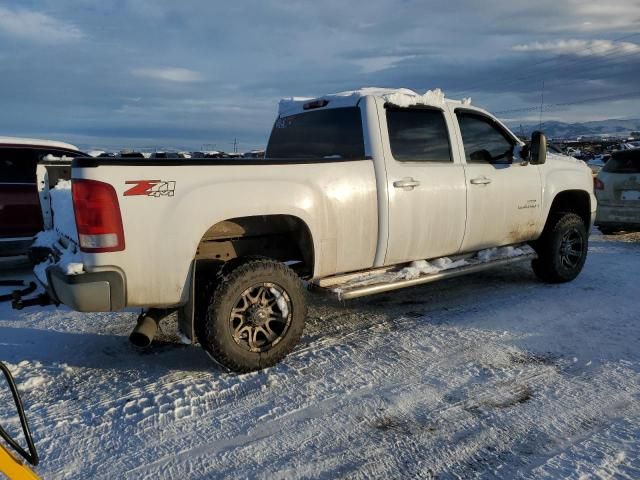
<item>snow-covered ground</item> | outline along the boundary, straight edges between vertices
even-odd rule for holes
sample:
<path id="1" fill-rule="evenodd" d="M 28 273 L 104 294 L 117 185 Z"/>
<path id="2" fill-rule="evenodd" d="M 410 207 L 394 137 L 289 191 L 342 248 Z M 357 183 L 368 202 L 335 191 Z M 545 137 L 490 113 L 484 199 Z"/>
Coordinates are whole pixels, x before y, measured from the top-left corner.
<path id="1" fill-rule="evenodd" d="M 525 264 L 344 303 L 312 297 L 307 329 L 298 348 L 280 366 L 242 376 L 219 370 L 198 347 L 181 345 L 175 334 L 175 321 L 166 321 L 163 334 L 150 351 L 139 353 L 128 346 L 127 337 L 137 313 L 82 314 L 52 307 L 13 312 L 7 304 L 0 304 L 0 357 L 16 373 L 42 461 L 37 470 L 45 479 L 114 478 L 448 478 L 640 478 L 640 236 L 604 236 L 594 233 L 585 270 L 572 284 L 546 285 L 539 283 Z M 0 391 L 0 421 L 17 431 L 8 394 Z M 17 272 L 4 272 L 0 278 L 16 277 Z"/>

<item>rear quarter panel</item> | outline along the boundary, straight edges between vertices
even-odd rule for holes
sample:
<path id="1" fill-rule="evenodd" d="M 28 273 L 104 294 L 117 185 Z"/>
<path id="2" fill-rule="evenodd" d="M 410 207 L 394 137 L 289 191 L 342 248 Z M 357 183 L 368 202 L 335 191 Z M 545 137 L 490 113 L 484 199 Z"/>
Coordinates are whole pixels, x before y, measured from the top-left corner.
<path id="1" fill-rule="evenodd" d="M 85 269 L 90 272 L 118 268 L 126 276 L 127 306 L 171 306 L 186 302 L 188 295 L 187 285 L 195 252 L 202 236 L 211 226 L 221 221 L 238 217 L 278 214 L 294 215 L 305 222 L 312 234 L 315 254 L 314 278 L 372 266 L 377 242 L 377 202 L 374 169 L 372 160 L 302 164 L 139 166 L 113 165 L 74 169 L 72 177 L 104 181 L 114 186 L 118 196 L 124 227 L 126 248 L 122 252 L 84 254 Z M 123 196 L 130 187 L 125 181 L 156 180 L 175 182 L 175 194 L 154 197 L 145 195 Z"/>

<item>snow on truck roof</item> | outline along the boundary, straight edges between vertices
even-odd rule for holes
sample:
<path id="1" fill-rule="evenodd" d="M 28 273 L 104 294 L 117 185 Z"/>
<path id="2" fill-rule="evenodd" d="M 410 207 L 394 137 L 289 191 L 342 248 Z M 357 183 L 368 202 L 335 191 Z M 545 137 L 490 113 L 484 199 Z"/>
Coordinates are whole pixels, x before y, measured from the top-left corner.
<path id="1" fill-rule="evenodd" d="M 442 106 L 447 102 L 471 105 L 470 97 L 462 100 L 454 100 L 445 98 L 444 92 L 440 89 L 427 90 L 423 95 L 412 90 L 404 88 L 395 89 L 389 88 L 367 87 L 356 90 L 342 92 L 316 97 L 291 97 L 281 99 L 279 103 L 279 115 L 289 115 L 306 110 L 310 107 L 304 108 L 311 102 L 317 102 L 316 107 L 329 106 L 333 108 L 355 106 L 364 97 L 371 96 L 383 99 L 385 102 L 402 107 L 407 107 L 415 105 Z"/>
<path id="2" fill-rule="evenodd" d="M 30 138 L 14 137 L 0 136 L 0 145 L 24 145 L 31 146 L 48 147 L 79 151 L 78 147 L 68 143 L 56 141 Z"/>

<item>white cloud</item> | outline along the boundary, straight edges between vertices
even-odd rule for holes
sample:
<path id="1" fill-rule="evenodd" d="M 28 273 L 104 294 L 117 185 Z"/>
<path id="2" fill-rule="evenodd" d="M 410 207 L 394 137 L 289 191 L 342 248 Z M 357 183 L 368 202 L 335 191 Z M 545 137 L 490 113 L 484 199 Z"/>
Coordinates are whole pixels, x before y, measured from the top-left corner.
<path id="1" fill-rule="evenodd" d="M 400 62 L 404 60 L 410 59 L 415 57 L 415 55 L 408 55 L 404 56 L 385 56 L 367 57 L 354 60 L 354 62 L 361 67 L 361 73 L 372 73 L 386 70 L 395 66 Z"/>
<path id="2" fill-rule="evenodd" d="M 635 43 L 627 42 L 616 42 L 608 40 L 583 40 L 569 39 L 544 42 L 535 42 L 527 44 L 513 45 L 512 50 L 519 52 L 547 52 L 559 54 L 582 56 L 602 56 L 614 53 L 617 55 L 620 54 L 635 53 L 640 52 L 640 45 Z"/>
<path id="3" fill-rule="evenodd" d="M 197 82 L 203 80 L 203 78 L 201 74 L 195 71 L 183 68 L 165 67 L 167 68 L 139 68 L 132 70 L 132 74 L 136 76 L 177 83 L 184 83 Z"/>
<path id="4" fill-rule="evenodd" d="M 85 36 L 83 32 L 72 24 L 66 23 L 43 13 L 24 9 L 11 9 L 0 6 L 0 30 L 12 36 L 41 43 L 60 43 L 80 40 Z"/>
<path id="5" fill-rule="evenodd" d="M 568 18 L 572 25 L 567 25 L 565 21 L 561 24 L 566 28 L 577 28 L 581 30 L 596 31 L 614 31 L 619 33 L 627 31 L 637 31 L 637 26 L 640 19 L 640 1 L 636 0 L 569 0 L 567 5 L 573 17 L 577 20 L 582 19 L 582 23 L 573 22 Z"/>

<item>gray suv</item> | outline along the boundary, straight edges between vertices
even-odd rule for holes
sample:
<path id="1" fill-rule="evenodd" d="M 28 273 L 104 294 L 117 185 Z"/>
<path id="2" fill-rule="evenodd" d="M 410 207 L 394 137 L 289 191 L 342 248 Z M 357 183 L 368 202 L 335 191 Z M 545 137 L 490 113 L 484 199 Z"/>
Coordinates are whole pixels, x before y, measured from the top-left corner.
<path id="1" fill-rule="evenodd" d="M 617 151 L 612 154 L 611 159 L 607 162 L 594 180 L 594 188 L 598 203 L 597 215 L 595 223 L 604 234 L 620 230 L 640 230 L 640 148 L 630 150 Z"/>

